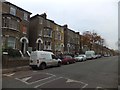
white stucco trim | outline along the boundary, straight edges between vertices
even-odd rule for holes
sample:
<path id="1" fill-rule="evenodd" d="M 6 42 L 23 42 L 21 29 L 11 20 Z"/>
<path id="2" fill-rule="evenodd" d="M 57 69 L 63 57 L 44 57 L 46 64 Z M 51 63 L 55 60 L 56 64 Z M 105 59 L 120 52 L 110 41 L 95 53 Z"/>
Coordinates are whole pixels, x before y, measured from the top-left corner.
<path id="1" fill-rule="evenodd" d="M 36 43 L 40 43 L 38 41 L 40 40 L 43 45 L 43 40 L 40 38 L 39 37 L 36 41 Z"/>
<path id="2" fill-rule="evenodd" d="M 28 43 L 30 42 L 28 41 L 27 37 L 22 37 L 20 40 L 21 44 L 23 39 L 24 40 L 25 39 L 27 44 Z"/>

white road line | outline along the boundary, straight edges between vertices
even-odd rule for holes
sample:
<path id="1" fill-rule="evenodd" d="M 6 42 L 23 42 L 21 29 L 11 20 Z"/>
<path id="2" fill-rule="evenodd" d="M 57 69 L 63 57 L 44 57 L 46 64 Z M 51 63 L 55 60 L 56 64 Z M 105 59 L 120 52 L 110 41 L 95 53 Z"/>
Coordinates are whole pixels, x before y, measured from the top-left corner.
<path id="1" fill-rule="evenodd" d="M 15 79 L 27 84 L 28 85 L 36 83 L 42 81 L 49 79 L 53 77 L 55 77 L 55 75 L 42 79 L 38 80 L 34 82 L 29 83 L 26 81 L 32 78 L 32 75 L 31 77 L 27 77 L 22 79 L 16 78 Z"/>
<path id="2" fill-rule="evenodd" d="M 16 73 L 12 73 L 10 74 L 4 74 L 2 75 L 10 77 L 14 75 Z"/>
<path id="3" fill-rule="evenodd" d="M 37 81 L 29 83 L 30 84 L 36 83 L 42 81 L 49 79 L 53 77 L 55 77 L 55 75 L 49 77 L 42 79 L 41 79 Z"/>
<path id="4" fill-rule="evenodd" d="M 29 85 L 29 83 L 22 80 L 23 79 L 16 78 L 15 79 L 20 81 L 28 85 Z"/>
<path id="5" fill-rule="evenodd" d="M 32 72 L 36 72 L 38 71 L 34 71 Z"/>
<path id="6" fill-rule="evenodd" d="M 54 76 L 54 74 L 48 73 L 44 73 L 46 74 Z"/>
<path id="7" fill-rule="evenodd" d="M 25 82 L 33 77 L 31 75 L 30 77 L 26 77 L 21 79 L 24 83 Z"/>
<path id="8" fill-rule="evenodd" d="M 37 88 L 43 85 L 51 82 L 57 80 L 61 78 L 62 78 L 64 77 L 61 77 L 54 79 L 41 84 L 34 87 L 35 88 Z"/>
<path id="9" fill-rule="evenodd" d="M 71 80 L 73 81 L 71 82 L 78 82 L 76 83 L 86 84 L 81 88 L 85 88 L 88 84 L 81 81 L 74 80 L 67 78 L 64 79 Z M 65 81 L 68 82 L 70 81 Z"/>
<path id="10" fill-rule="evenodd" d="M 95 88 L 99 89 L 97 88 L 101 88 L 103 87 L 99 87 L 99 86 Z"/>
<path id="11" fill-rule="evenodd" d="M 69 79 L 67 79 L 66 83 L 73 82 L 84 84 L 85 84 L 82 88 L 85 88 L 88 84 L 83 83 L 83 82 L 75 80 Z"/>
<path id="12" fill-rule="evenodd" d="M 86 84 L 81 88 L 84 88 L 89 85 L 87 84 Z"/>

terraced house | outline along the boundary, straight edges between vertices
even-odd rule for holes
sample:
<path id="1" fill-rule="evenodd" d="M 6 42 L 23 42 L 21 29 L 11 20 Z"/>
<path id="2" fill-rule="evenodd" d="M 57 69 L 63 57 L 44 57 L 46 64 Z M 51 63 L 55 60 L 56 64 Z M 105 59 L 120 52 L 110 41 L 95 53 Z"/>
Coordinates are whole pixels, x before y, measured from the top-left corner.
<path id="1" fill-rule="evenodd" d="M 55 23 L 54 24 L 54 33 L 55 31 L 54 36 L 54 43 L 55 47 L 54 52 L 57 54 L 64 53 L 64 27 L 59 25 Z"/>
<path id="2" fill-rule="evenodd" d="M 38 14 L 32 17 L 31 16 L 30 23 L 30 35 L 29 33 L 30 37 L 29 36 L 30 43 L 30 47 L 32 47 L 32 50 L 45 50 L 52 51 L 53 49 L 53 43 L 51 42 L 55 41 L 53 39 L 53 31 L 54 25 L 53 27 L 54 22 L 51 20 L 47 19 L 47 16 L 45 12 L 44 14 L 38 15 Z"/>
<path id="3" fill-rule="evenodd" d="M 31 13 L 13 4 L 9 2 L 2 2 L 2 35 L 3 45 L 2 43 L 3 48 L 9 48 L 9 47 L 11 48 L 20 50 L 23 54 L 26 54 L 27 48 L 28 50 L 28 45 L 29 41 L 28 38 L 29 26 L 29 22 Z"/>
<path id="4" fill-rule="evenodd" d="M 30 30 L 29 34 L 30 46 L 32 49 L 33 50 L 40 50 L 51 51 L 55 53 L 59 52 L 63 52 L 64 50 L 64 31 L 63 27 L 57 24 L 53 21 L 49 19 L 47 19 L 47 17 L 46 13 L 44 13 L 40 15 L 38 14 L 32 17 L 31 16 L 30 23 Z"/>
<path id="5" fill-rule="evenodd" d="M 80 37 L 79 32 L 76 32 L 70 29 L 69 29 L 67 25 L 62 26 L 64 27 L 64 53 L 75 54 L 80 52 Z"/>

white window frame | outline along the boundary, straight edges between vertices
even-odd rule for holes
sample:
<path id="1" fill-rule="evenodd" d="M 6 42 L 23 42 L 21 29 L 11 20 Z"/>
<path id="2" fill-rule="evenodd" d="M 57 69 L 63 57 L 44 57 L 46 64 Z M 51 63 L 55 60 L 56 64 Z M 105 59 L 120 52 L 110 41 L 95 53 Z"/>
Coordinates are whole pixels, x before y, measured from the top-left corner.
<path id="1" fill-rule="evenodd" d="M 16 13 L 16 9 L 14 7 L 10 7 L 10 14 L 14 15 L 15 17 Z"/>
<path id="2" fill-rule="evenodd" d="M 28 14 L 24 12 L 24 20 L 28 21 Z"/>

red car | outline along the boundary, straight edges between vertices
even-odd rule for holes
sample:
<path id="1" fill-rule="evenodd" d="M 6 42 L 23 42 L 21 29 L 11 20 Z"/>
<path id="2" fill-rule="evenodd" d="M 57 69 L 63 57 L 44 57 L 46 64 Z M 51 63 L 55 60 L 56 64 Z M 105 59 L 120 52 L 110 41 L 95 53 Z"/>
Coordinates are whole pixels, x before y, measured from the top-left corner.
<path id="1" fill-rule="evenodd" d="M 75 63 L 77 61 L 73 58 L 71 57 L 73 56 L 65 55 L 67 56 L 62 56 L 64 57 L 60 60 L 62 60 L 62 64 L 63 64 Z"/>

